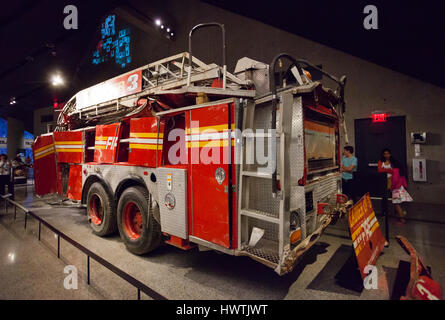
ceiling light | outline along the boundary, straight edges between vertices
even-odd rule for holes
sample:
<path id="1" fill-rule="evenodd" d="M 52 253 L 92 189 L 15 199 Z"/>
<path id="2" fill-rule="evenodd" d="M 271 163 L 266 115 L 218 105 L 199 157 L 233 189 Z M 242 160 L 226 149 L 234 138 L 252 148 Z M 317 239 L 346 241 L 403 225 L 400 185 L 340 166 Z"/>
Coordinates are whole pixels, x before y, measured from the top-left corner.
<path id="1" fill-rule="evenodd" d="M 160 19 L 156 19 L 155 22 L 156 25 L 159 26 L 161 25 L 161 20 Z"/>
<path id="2" fill-rule="evenodd" d="M 170 32 L 170 28 L 167 28 L 166 31 L 169 32 Z"/>
<path id="3" fill-rule="evenodd" d="M 164 29 L 164 25 L 161 25 L 161 29 Z"/>
<path id="4" fill-rule="evenodd" d="M 64 83 L 63 79 L 60 74 L 56 74 L 52 76 L 51 81 L 53 86 L 59 86 L 63 84 Z"/>

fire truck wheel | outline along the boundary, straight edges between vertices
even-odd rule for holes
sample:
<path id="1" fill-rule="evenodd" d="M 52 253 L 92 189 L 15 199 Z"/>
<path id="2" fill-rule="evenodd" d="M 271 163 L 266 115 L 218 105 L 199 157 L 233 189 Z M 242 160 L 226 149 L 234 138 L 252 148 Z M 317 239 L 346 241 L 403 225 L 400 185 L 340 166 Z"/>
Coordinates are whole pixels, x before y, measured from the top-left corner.
<path id="1" fill-rule="evenodd" d="M 147 253 L 157 248 L 161 241 L 161 229 L 153 214 L 150 203 L 150 196 L 148 192 L 145 188 L 138 186 L 127 188 L 123 193 L 119 199 L 117 213 L 118 226 L 121 237 L 129 251 L 135 254 L 140 255 Z"/>
<path id="2" fill-rule="evenodd" d="M 100 236 L 104 236 L 109 235 L 117 231 L 117 226 L 115 205 L 112 197 L 107 192 L 102 184 L 97 182 L 92 184 L 88 192 L 87 197 L 87 206 L 88 220 L 93 231 L 96 235 Z"/>

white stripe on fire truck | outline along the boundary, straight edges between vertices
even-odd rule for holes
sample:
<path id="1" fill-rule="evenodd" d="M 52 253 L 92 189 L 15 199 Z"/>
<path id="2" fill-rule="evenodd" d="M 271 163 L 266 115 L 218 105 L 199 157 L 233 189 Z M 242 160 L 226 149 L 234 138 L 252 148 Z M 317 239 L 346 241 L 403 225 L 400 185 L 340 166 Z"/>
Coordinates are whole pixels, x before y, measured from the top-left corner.
<path id="1" fill-rule="evenodd" d="M 207 127 L 193 128 L 192 134 L 186 135 L 186 144 L 187 148 L 212 147 L 228 147 L 229 134 L 225 129 L 224 125 L 218 125 L 220 126 Z M 234 146 L 235 142 L 234 140 L 235 136 L 235 132 L 231 130 L 231 145 Z M 206 133 L 205 131 L 215 130 L 216 129 L 220 130 L 224 129 L 225 131 L 221 132 L 212 132 Z M 202 131 L 204 133 L 198 133 Z"/>
<path id="2" fill-rule="evenodd" d="M 220 125 L 215 125 L 211 126 L 199 127 L 188 128 L 186 129 L 186 133 L 188 134 L 192 133 L 193 134 L 197 134 L 204 131 L 208 130 L 219 131 L 228 130 L 228 125 L 226 124 L 222 124 Z M 232 131 L 234 128 L 234 124 L 232 124 L 231 127 Z"/>
<path id="3" fill-rule="evenodd" d="M 163 140 L 159 139 L 160 140 L 154 139 L 136 138 L 130 138 L 129 141 L 131 143 L 135 143 L 152 144 L 163 144 Z"/>
<path id="4" fill-rule="evenodd" d="M 187 148 L 208 147 L 227 147 L 228 145 L 228 139 L 224 139 L 226 140 L 219 140 L 201 141 L 197 141 L 187 142 L 186 144 Z M 235 143 L 234 139 L 231 139 L 231 145 L 233 146 L 236 144 Z"/>
<path id="5" fill-rule="evenodd" d="M 131 132 L 130 134 L 130 138 L 157 138 L 157 133 L 150 132 L 140 133 Z M 163 133 L 159 133 L 159 137 L 161 140 L 164 136 Z"/>
<path id="6" fill-rule="evenodd" d="M 227 140 L 228 138 L 228 133 L 226 130 L 225 132 L 209 133 L 196 134 L 188 135 L 186 137 L 186 141 L 195 141 L 214 140 L 220 140 L 222 139 Z M 235 132 L 231 132 L 231 138 L 233 139 L 235 136 Z"/>
<path id="7" fill-rule="evenodd" d="M 36 154 L 40 153 L 40 152 L 51 148 L 54 147 L 54 144 L 50 144 L 48 145 L 47 145 L 38 149 L 34 150 L 35 155 Z"/>
<path id="8" fill-rule="evenodd" d="M 80 149 L 84 146 L 82 145 L 56 145 L 56 149 L 63 149 L 67 148 L 72 149 Z"/>
<path id="9" fill-rule="evenodd" d="M 54 153 L 55 152 L 53 148 L 49 149 L 47 149 L 38 153 L 35 154 L 35 158 L 36 160 L 42 158 L 46 156 Z"/>
<path id="10" fill-rule="evenodd" d="M 153 150 L 157 150 L 161 151 L 163 147 L 162 147 L 161 143 L 160 145 L 154 144 L 131 144 L 130 142 L 129 147 L 131 149 L 144 149 Z"/>

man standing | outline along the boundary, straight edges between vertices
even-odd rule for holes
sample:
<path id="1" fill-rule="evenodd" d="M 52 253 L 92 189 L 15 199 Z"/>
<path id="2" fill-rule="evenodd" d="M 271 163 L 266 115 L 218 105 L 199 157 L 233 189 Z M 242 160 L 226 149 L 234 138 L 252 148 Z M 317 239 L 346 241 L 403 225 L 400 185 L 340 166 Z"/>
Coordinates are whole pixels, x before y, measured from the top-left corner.
<path id="1" fill-rule="evenodd" d="M 353 172 L 357 171 L 357 158 L 353 156 L 354 150 L 353 146 L 345 146 L 343 152 L 341 167 L 342 175 L 342 187 L 343 193 L 355 202 L 355 194 L 353 182 Z"/>
<path id="2" fill-rule="evenodd" d="M 0 157 L 0 193 L 1 195 L 5 195 L 5 185 L 8 185 L 8 192 L 12 194 L 11 199 L 14 200 L 14 186 L 11 179 L 12 173 L 11 166 L 12 168 L 11 163 L 8 159 L 7 155 L 5 154 L 1 154 Z"/>

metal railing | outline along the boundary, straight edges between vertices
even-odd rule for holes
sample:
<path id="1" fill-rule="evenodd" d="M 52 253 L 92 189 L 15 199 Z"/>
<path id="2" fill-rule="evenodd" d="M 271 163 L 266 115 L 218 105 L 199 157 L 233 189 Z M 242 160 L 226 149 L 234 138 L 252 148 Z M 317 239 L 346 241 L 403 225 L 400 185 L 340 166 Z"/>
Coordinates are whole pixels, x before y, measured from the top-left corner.
<path id="1" fill-rule="evenodd" d="M 60 239 L 63 239 L 87 255 L 87 284 L 90 285 L 90 260 L 91 258 L 129 283 L 137 289 L 137 299 L 141 300 L 141 292 L 144 292 L 148 296 L 156 300 L 168 300 L 168 299 L 132 276 L 96 254 L 56 228 L 46 221 L 16 201 L 9 199 L 10 195 L 0 195 L 3 200 L 5 205 L 4 209 L 6 214 L 8 213 L 8 202 L 14 206 L 14 221 L 16 220 L 17 208 L 23 211 L 25 216 L 24 221 L 24 228 L 27 228 L 28 215 L 32 217 L 38 221 L 38 240 L 41 241 L 41 235 L 42 225 L 46 226 L 46 227 L 57 235 L 57 256 L 60 260 Z"/>

